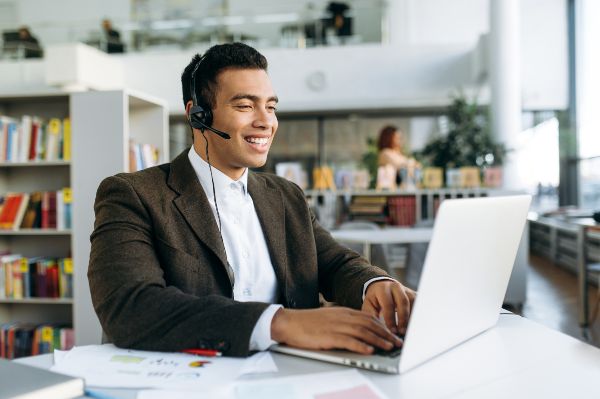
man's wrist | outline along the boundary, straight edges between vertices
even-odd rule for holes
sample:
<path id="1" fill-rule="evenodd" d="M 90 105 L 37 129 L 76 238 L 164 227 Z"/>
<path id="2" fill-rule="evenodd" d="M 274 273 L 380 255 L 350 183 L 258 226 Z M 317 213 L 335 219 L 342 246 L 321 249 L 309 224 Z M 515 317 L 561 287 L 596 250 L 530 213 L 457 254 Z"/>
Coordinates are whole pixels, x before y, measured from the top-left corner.
<path id="1" fill-rule="evenodd" d="M 366 294 L 367 291 L 371 284 L 376 282 L 379 281 L 397 281 L 390 277 L 382 276 L 380 277 L 376 277 L 369 280 L 363 285 L 362 301 L 364 301 Z"/>
<path id="2" fill-rule="evenodd" d="M 289 314 L 290 310 L 284 308 L 280 308 L 275 314 L 272 320 L 271 325 L 271 338 L 275 341 L 279 343 L 286 343 L 286 335 L 287 325 L 289 322 Z"/>

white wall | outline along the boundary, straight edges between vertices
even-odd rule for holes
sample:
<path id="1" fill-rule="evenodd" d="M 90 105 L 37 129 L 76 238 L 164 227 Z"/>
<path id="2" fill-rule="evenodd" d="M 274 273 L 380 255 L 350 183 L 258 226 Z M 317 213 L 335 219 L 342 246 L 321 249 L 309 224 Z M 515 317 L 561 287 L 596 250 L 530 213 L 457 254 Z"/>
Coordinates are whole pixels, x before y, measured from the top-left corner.
<path id="1" fill-rule="evenodd" d="M 130 14 L 130 2 L 123 0 L 54 0 L 50 1 L 44 0 L 0 0 L 0 4 L 5 6 L 12 5 L 15 11 L 15 18 L 12 22 L 12 26 L 5 25 L 3 29 L 15 29 L 22 25 L 28 25 L 32 32 L 39 40 L 42 45 L 70 42 L 88 39 L 90 30 L 99 33 L 101 29 L 101 20 L 106 17 L 112 20 L 117 24 L 121 24 L 129 20 Z"/>
<path id="2" fill-rule="evenodd" d="M 472 82 L 470 71 L 471 47 L 459 46 L 407 47 L 403 48 L 373 45 L 299 50 L 271 49 L 263 51 L 270 63 L 269 71 L 276 91 L 281 101 L 279 109 L 283 111 L 303 111 L 428 107 L 445 105 L 449 94 L 457 87 L 470 87 Z M 122 57 L 125 73 L 125 81 L 132 87 L 166 99 L 172 113 L 183 112 L 181 93 L 180 74 L 194 52 L 190 51 L 185 53 L 129 54 Z M 307 79 L 319 79 L 315 74 L 323 76 L 324 85 L 322 90 L 310 90 Z"/>
<path id="3" fill-rule="evenodd" d="M 275 49 L 261 49 L 269 58 L 274 85 L 282 101 L 280 109 L 286 111 L 423 107 L 441 106 L 447 103 L 449 93 L 458 87 L 474 88 L 475 80 L 471 55 L 480 33 L 489 28 L 488 0 L 388 0 L 399 6 L 400 24 L 405 33 L 402 42 L 394 46 L 368 45 L 297 50 Z M 564 109 L 567 104 L 567 78 L 566 9 L 565 0 L 522 0 L 522 53 L 523 105 L 525 109 Z M 126 85 L 166 99 L 172 112 L 182 112 L 180 74 L 194 53 L 206 49 L 198 48 L 154 53 L 131 53 L 114 57 L 123 63 Z M 20 20 L 33 26 L 39 23 L 42 29 L 46 21 L 66 20 L 65 24 L 98 21 L 105 15 L 115 19 L 125 18 L 130 11 L 129 2 L 118 0 L 91 1 L 57 0 L 50 2 L 39 0 L 19 0 L 17 9 Z M 11 64 L 9 68 L 14 74 L 0 76 L 0 91 L 17 91 L 20 85 L 35 86 L 36 76 L 24 75 L 19 65 Z M 321 91 L 310 90 L 306 79 L 319 80 L 321 73 L 326 85 Z M 233 2 L 232 11 L 240 11 L 243 3 Z M 487 95 L 484 87 L 480 101 L 486 104 Z M 280 5 L 273 8 L 273 12 L 282 10 Z M 260 4 L 274 4 L 264 0 Z"/>

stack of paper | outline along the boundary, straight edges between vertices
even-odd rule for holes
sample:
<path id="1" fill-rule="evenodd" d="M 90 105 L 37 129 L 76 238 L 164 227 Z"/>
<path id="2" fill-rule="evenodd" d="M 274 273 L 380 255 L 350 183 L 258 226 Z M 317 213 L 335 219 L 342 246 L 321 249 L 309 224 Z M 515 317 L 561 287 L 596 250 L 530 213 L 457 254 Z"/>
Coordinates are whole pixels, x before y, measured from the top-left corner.
<path id="1" fill-rule="evenodd" d="M 218 357 L 204 357 L 180 353 L 153 352 L 121 349 L 111 345 L 89 345 L 91 346 L 76 347 L 67 352 L 55 351 L 55 364 L 50 370 L 69 375 L 84 378 L 87 387 L 120 388 L 165 388 L 192 390 L 203 390 L 211 386 L 229 386 L 239 375 L 253 373 L 276 372 L 277 368 L 268 352 L 258 354 L 246 359 Z"/>

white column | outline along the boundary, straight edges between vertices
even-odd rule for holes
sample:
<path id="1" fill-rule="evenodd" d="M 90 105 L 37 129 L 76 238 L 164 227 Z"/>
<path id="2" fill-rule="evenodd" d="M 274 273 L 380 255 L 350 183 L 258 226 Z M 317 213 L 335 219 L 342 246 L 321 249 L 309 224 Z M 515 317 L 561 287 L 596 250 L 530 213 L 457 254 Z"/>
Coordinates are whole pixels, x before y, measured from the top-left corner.
<path id="1" fill-rule="evenodd" d="M 516 189 L 523 188 L 521 183 L 520 174 L 527 173 L 519 161 L 519 149 L 518 141 L 521 130 L 521 113 L 522 109 L 521 100 L 520 15 L 519 0 L 490 0 L 490 52 L 489 57 L 490 63 L 491 111 L 492 135 L 498 141 L 504 143 L 506 147 L 513 150 L 506 155 L 504 162 L 504 189 Z"/>
<path id="2" fill-rule="evenodd" d="M 382 43 L 396 45 L 406 44 L 410 38 L 410 2 L 414 0 L 383 0 L 382 3 L 383 10 L 382 27 Z"/>

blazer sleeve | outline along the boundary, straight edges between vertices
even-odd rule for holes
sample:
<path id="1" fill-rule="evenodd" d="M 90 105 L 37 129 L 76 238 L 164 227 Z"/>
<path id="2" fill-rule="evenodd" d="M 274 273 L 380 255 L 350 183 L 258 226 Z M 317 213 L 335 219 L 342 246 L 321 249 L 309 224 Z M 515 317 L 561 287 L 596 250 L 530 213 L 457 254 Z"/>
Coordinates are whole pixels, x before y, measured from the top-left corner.
<path id="1" fill-rule="evenodd" d="M 161 265 L 154 246 L 153 221 L 139 196 L 130 182 L 119 175 L 104 179 L 98 189 L 94 208 L 96 216 L 95 227 L 91 237 L 91 250 L 88 275 L 93 305 L 105 332 L 116 346 L 143 350 L 178 351 L 188 348 L 208 348 L 220 350 L 227 356 L 248 356 L 251 331 L 268 304 L 253 302 L 238 302 L 222 295 L 210 295 L 199 297 L 184 293 L 176 287 L 166 285 Z"/>
<path id="2" fill-rule="evenodd" d="M 364 257 L 337 242 L 326 229 L 320 225 L 311 210 L 312 227 L 317 250 L 319 277 L 319 288 L 325 299 L 333 302 L 356 309 L 362 308 L 362 296 L 364 284 L 372 278 L 381 277 L 391 277 L 383 270 L 370 264 Z"/>

